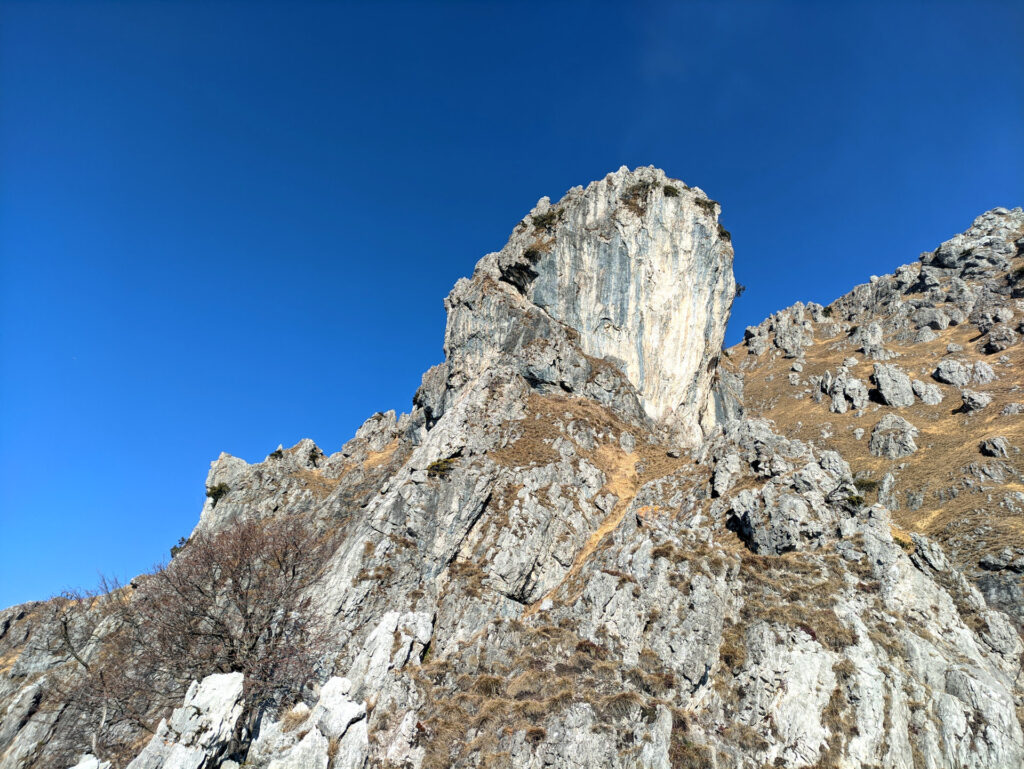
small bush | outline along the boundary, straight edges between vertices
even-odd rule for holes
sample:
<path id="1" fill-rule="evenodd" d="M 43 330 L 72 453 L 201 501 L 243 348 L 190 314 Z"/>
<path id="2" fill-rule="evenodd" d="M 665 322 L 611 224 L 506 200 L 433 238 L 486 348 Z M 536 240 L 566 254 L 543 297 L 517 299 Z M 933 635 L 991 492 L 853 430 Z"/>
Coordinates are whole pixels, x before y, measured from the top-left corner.
<path id="1" fill-rule="evenodd" d="M 853 678 L 856 672 L 856 668 L 850 659 L 844 659 L 833 665 L 833 671 L 836 675 L 838 681 L 844 684 Z"/>
<path id="2" fill-rule="evenodd" d="M 853 505 L 862 506 L 865 500 L 862 496 L 858 495 L 851 495 L 846 498 L 847 502 Z"/>
<path id="3" fill-rule="evenodd" d="M 743 667 L 746 661 L 746 655 L 745 638 L 740 628 L 736 626 L 730 626 L 723 634 L 721 645 L 719 649 L 719 656 L 724 666 L 731 671 L 735 671 Z"/>
<path id="4" fill-rule="evenodd" d="M 533 726 L 526 729 L 525 736 L 527 742 L 533 745 L 535 745 L 541 742 L 546 738 L 547 734 L 546 730 L 543 727 Z"/>
<path id="5" fill-rule="evenodd" d="M 188 543 L 188 538 L 184 537 L 181 537 L 176 545 L 172 546 L 170 549 L 171 558 L 173 559 L 175 557 L 181 552 Z"/>
<path id="6" fill-rule="evenodd" d="M 1024 264 L 1016 268 L 1010 273 L 1010 277 L 1012 282 L 1019 282 L 1024 281 Z"/>
<path id="7" fill-rule="evenodd" d="M 279 460 L 284 457 L 284 453 L 283 449 L 279 448 L 271 452 L 268 458 Z"/>
<path id="8" fill-rule="evenodd" d="M 645 701 L 634 691 L 624 691 L 607 697 L 602 700 L 599 707 L 599 716 L 605 721 L 615 721 L 630 717 L 633 708 L 644 709 Z"/>
<path id="9" fill-rule="evenodd" d="M 664 193 L 665 197 L 680 197 L 680 192 L 679 188 L 673 185 L 666 185 L 664 188 Z"/>
<path id="10" fill-rule="evenodd" d="M 472 690 L 486 697 L 494 697 L 501 693 L 504 687 L 504 683 L 503 679 L 497 676 L 484 674 L 477 677 L 472 686 Z"/>
<path id="11" fill-rule="evenodd" d="M 535 230 L 548 230 L 559 221 L 560 213 L 556 208 L 552 208 L 543 213 L 533 215 L 532 222 Z"/>
<path id="12" fill-rule="evenodd" d="M 720 238 L 728 242 L 731 242 L 731 233 L 719 222 L 717 226 L 717 230 Z"/>
<path id="13" fill-rule="evenodd" d="M 857 637 L 855 632 L 844 625 L 837 618 L 833 621 L 823 621 L 818 626 L 816 639 L 826 647 L 834 651 L 839 651 L 857 643 Z"/>
<path id="14" fill-rule="evenodd" d="M 639 217 L 644 215 L 646 212 L 649 194 L 654 187 L 650 182 L 640 182 L 628 187 L 621 197 L 621 200 L 624 206 Z"/>
<path id="15" fill-rule="evenodd" d="M 735 296 L 737 299 L 745 293 L 747 287 L 744 284 L 736 283 Z"/>
<path id="16" fill-rule="evenodd" d="M 865 478 L 856 478 L 854 484 L 859 491 L 863 493 L 877 492 L 880 485 L 878 481 L 876 480 Z"/>
<path id="17" fill-rule="evenodd" d="M 230 487 L 225 483 L 221 483 L 207 488 L 206 492 L 208 497 L 212 500 L 214 505 L 218 503 L 220 499 L 227 495 L 230 491 Z"/>
<path id="18" fill-rule="evenodd" d="M 825 306 L 822 311 L 823 316 L 827 318 L 831 318 L 833 314 L 833 306 Z"/>
<path id="19" fill-rule="evenodd" d="M 714 215 L 717 202 L 707 198 L 702 198 L 696 197 L 693 201 L 695 205 L 701 208 L 710 215 Z"/>
<path id="20" fill-rule="evenodd" d="M 575 650 L 580 653 L 596 660 L 601 660 L 606 659 L 608 655 L 606 650 L 601 646 L 587 639 L 581 639 L 576 645 Z"/>
<path id="21" fill-rule="evenodd" d="M 455 466 L 456 462 L 455 458 L 445 458 L 434 461 L 427 467 L 427 473 L 429 478 L 447 478 Z"/>
<path id="22" fill-rule="evenodd" d="M 694 743 L 683 734 L 673 728 L 669 754 L 671 766 L 675 769 L 705 769 L 711 765 L 711 751 L 707 746 Z"/>

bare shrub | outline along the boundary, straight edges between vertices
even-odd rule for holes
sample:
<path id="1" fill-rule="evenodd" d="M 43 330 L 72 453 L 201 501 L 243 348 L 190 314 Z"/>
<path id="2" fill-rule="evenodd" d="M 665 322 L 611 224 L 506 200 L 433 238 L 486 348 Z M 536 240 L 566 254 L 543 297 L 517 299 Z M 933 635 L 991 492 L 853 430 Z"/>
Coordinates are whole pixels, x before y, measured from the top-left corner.
<path id="1" fill-rule="evenodd" d="M 236 731 L 233 752 L 244 754 L 259 714 L 269 706 L 279 704 L 283 695 L 304 684 L 327 647 L 326 628 L 311 606 L 305 589 L 319 574 L 336 544 L 332 537 L 318 533 L 308 520 L 299 516 L 261 521 L 243 519 L 222 532 L 195 534 L 171 562 L 133 580 L 129 587 L 105 583 L 103 594 L 70 594 L 52 602 L 59 646 L 77 668 L 65 672 L 56 687 L 59 699 L 68 705 L 63 717 L 96 754 L 117 757 L 161 716 L 180 703 L 190 683 L 213 673 L 243 672 L 246 709 Z"/>

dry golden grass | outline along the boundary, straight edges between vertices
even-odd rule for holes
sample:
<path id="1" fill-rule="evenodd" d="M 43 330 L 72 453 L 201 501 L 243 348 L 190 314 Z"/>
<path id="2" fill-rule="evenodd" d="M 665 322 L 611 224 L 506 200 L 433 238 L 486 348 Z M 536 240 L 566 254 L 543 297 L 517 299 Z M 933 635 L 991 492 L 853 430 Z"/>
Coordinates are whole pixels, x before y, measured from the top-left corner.
<path id="1" fill-rule="evenodd" d="M 525 419 L 505 426 L 513 435 L 508 445 L 489 454 L 492 460 L 501 465 L 509 467 L 524 467 L 547 464 L 559 461 L 559 453 L 552 448 L 551 443 L 562 434 L 548 412 L 546 400 L 542 395 L 530 394 L 528 401 Z"/>
<path id="2" fill-rule="evenodd" d="M 321 470 L 317 469 L 304 469 L 292 473 L 291 476 L 302 481 L 306 487 L 319 496 L 326 497 L 340 484 L 341 478 L 330 478 L 324 477 Z"/>
<path id="3" fill-rule="evenodd" d="M 844 589 L 843 567 L 836 556 L 820 552 L 812 554 L 795 552 L 777 556 L 760 556 L 750 553 L 741 553 L 741 576 L 746 590 L 741 615 L 745 625 L 759 621 L 787 625 L 802 631 L 827 648 L 837 651 L 856 643 L 856 634 L 842 623 L 829 602 L 834 601 Z M 820 596 L 820 600 L 812 603 L 806 600 L 808 595 Z"/>
<path id="4" fill-rule="evenodd" d="M 631 750 L 636 718 L 652 724 L 660 704 L 669 707 L 675 677 L 661 667 L 655 654 L 642 654 L 640 666 L 629 669 L 605 647 L 577 636 L 567 628 L 555 625 L 533 625 L 520 620 L 498 620 L 507 632 L 517 635 L 510 647 L 519 650 L 515 658 L 498 663 L 476 652 L 489 641 L 485 635 L 474 637 L 453 656 L 417 666 L 413 674 L 424 702 L 417 728 L 426 751 L 422 765 L 431 769 L 455 766 L 508 766 L 502 739 L 521 734 L 532 747 L 549 738 L 546 721 L 575 703 L 589 703 L 596 717 L 595 731 L 619 734 L 624 750 Z M 706 756 L 706 750 L 688 741 L 689 721 L 684 711 L 673 709 L 673 752 L 681 756 Z"/>
<path id="5" fill-rule="evenodd" d="M 980 359 L 992 365 L 999 379 L 989 384 L 967 386 L 994 396 L 992 404 L 979 413 L 967 414 L 959 411 L 961 404 L 958 388 L 939 384 L 945 398 L 941 404 L 931 407 L 918 400 L 913 406 L 895 409 L 871 403 L 860 418 L 852 410 L 842 415 L 829 412 L 829 397 L 816 404 L 807 393 L 801 400 L 791 397 L 806 388 L 791 386 L 787 379 L 793 360 L 771 355 L 749 356 L 742 345 L 732 348 L 724 364 L 745 373 L 745 399 L 750 415 L 773 419 L 780 433 L 841 452 L 855 473 L 879 481 L 889 472 L 896 472 L 900 506 L 893 513 L 897 539 L 909 540 L 905 532 L 919 532 L 943 541 L 950 534 L 950 527 L 964 522 L 991 527 L 991 549 L 1024 545 L 1024 516 L 1012 516 L 987 501 L 984 495 L 968 491 L 942 503 L 934 492 L 954 484 L 963 476 L 959 469 L 973 462 L 992 461 L 979 453 L 980 441 L 1000 434 L 1013 445 L 1024 447 L 1024 418 L 1000 413 L 1007 403 L 1024 402 L 1024 392 L 1011 389 L 1022 383 L 1016 372 L 1024 370 L 1024 345 L 1016 345 L 1003 352 L 1011 359 L 1008 367 L 996 363 L 1000 355 L 983 355 L 978 349 L 980 338 L 976 328 L 964 324 L 936 332 L 939 336 L 931 342 L 899 345 L 887 342 L 886 348 L 900 354 L 890 361 L 915 379 L 934 384 L 930 375 L 945 355 L 948 343 L 962 344 L 964 351 L 954 356 L 972 362 Z M 868 446 L 871 429 L 889 411 L 899 414 L 921 431 L 915 440 L 919 448 L 912 456 L 893 460 L 871 456 Z M 801 381 L 837 368 L 847 356 L 857 357 L 859 363 L 850 372 L 869 385 L 874 364 L 850 346 L 842 347 L 840 339 L 815 339 L 814 346 L 807 348 Z M 925 501 L 919 510 L 909 510 L 902 491 L 925 490 Z M 992 484 L 999 498 L 1011 491 L 1024 491 L 1018 483 Z M 1024 473 L 1024 456 L 1012 455 L 1005 461 Z M 852 434 L 856 427 L 864 428 L 865 434 L 859 442 Z M 828 424 L 831 435 L 823 440 L 820 429 Z M 867 503 L 875 502 L 875 493 L 865 494 Z"/>
<path id="6" fill-rule="evenodd" d="M 366 459 L 364 459 L 362 465 L 364 470 L 371 470 L 389 462 L 394 455 L 399 445 L 397 437 L 384 447 L 381 451 L 375 452 L 368 452 Z"/>
<path id="7" fill-rule="evenodd" d="M 0 656 L 0 675 L 5 675 L 11 670 L 21 653 L 21 649 L 17 649 Z"/>
<path id="8" fill-rule="evenodd" d="M 281 720 L 281 732 L 290 732 L 295 730 L 307 720 L 310 714 L 308 709 L 300 709 L 292 708 L 284 714 Z"/>

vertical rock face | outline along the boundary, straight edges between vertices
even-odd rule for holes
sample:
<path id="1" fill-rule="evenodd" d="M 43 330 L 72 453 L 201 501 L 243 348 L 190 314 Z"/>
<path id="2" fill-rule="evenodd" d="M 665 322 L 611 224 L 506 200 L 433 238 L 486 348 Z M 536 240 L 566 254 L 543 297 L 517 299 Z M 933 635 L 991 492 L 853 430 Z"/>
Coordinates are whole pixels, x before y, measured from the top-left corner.
<path id="1" fill-rule="evenodd" d="M 445 350 L 449 359 L 461 362 L 464 376 L 471 379 L 493 363 L 495 350 L 509 350 L 507 339 L 522 333 L 506 312 L 494 317 L 480 311 L 479 303 L 464 301 L 474 282 L 493 281 L 495 291 L 516 292 L 519 306 L 529 305 L 577 333 L 575 341 L 586 355 L 615 365 L 635 388 L 645 413 L 654 421 L 666 423 L 678 441 L 691 445 L 700 440 L 699 418 L 706 407 L 735 289 L 732 271 L 733 253 L 728 233 L 718 224 L 719 206 L 698 189 L 670 179 L 660 170 L 644 167 L 631 172 L 625 168 L 585 187 L 572 188 L 556 205 L 544 198 L 516 228 L 503 250 L 482 259 L 471 281 L 460 281 L 448 299 L 449 316 Z"/>

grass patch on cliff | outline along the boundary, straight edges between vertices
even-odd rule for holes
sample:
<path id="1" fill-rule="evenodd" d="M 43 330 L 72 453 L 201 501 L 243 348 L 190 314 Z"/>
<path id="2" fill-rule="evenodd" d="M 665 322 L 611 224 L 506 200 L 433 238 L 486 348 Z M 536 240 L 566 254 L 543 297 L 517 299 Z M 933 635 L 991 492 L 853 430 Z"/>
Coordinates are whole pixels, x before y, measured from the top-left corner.
<path id="1" fill-rule="evenodd" d="M 799 630 L 828 649 L 839 651 L 858 642 L 856 634 L 841 621 L 831 605 L 845 588 L 842 567 L 836 557 L 818 553 L 791 553 L 781 556 L 760 556 L 749 553 L 741 553 L 740 574 L 747 591 L 740 614 L 747 625 L 760 621 L 786 626 Z M 808 602 L 807 596 L 817 596 L 816 601 Z"/>
<path id="2" fill-rule="evenodd" d="M 629 668 L 606 647 L 558 625 L 534 624 L 517 620 L 494 620 L 484 633 L 460 647 L 452 657 L 423 664 L 412 672 L 424 702 L 419 723 L 421 742 L 426 748 L 422 769 L 438 769 L 467 764 L 489 766 L 522 741 L 533 751 L 549 739 L 566 708 L 585 703 L 594 714 L 593 732 L 612 735 L 623 759 L 639 760 L 642 744 L 634 743 L 634 730 L 641 725 L 654 723 L 661 705 L 673 712 L 672 755 L 679 759 L 673 766 L 688 766 L 682 760 L 709 754 L 692 739 L 686 713 L 671 707 L 674 678 L 670 671 L 658 668 L 656 655 L 644 654 L 638 667 Z M 513 657 L 483 653 L 495 637 L 503 637 L 501 648 L 515 650 Z"/>
<path id="3" fill-rule="evenodd" d="M 229 485 L 225 483 L 220 483 L 213 486 L 207 487 L 206 491 L 207 497 L 211 499 L 214 506 L 231 491 Z"/>
<path id="4" fill-rule="evenodd" d="M 456 457 L 449 457 L 436 460 L 428 465 L 427 470 L 428 478 L 446 479 L 456 467 Z"/>
<path id="5" fill-rule="evenodd" d="M 709 215 L 714 216 L 716 208 L 719 204 L 715 201 L 707 198 L 694 197 L 693 203 L 702 209 Z"/>
<path id="6" fill-rule="evenodd" d="M 331 493 L 341 482 L 341 478 L 333 478 L 325 477 L 321 470 L 302 469 L 290 475 L 298 481 L 317 496 L 321 497 L 325 497 Z"/>
<path id="7" fill-rule="evenodd" d="M 639 182 L 628 187 L 622 195 L 620 199 L 622 203 L 626 208 L 637 216 L 642 217 L 646 212 L 651 192 L 656 189 L 656 185 L 651 182 Z"/>
<path id="8" fill-rule="evenodd" d="M 552 207 L 545 212 L 533 215 L 531 219 L 535 231 L 549 231 L 560 219 L 562 213 L 560 209 Z"/>

